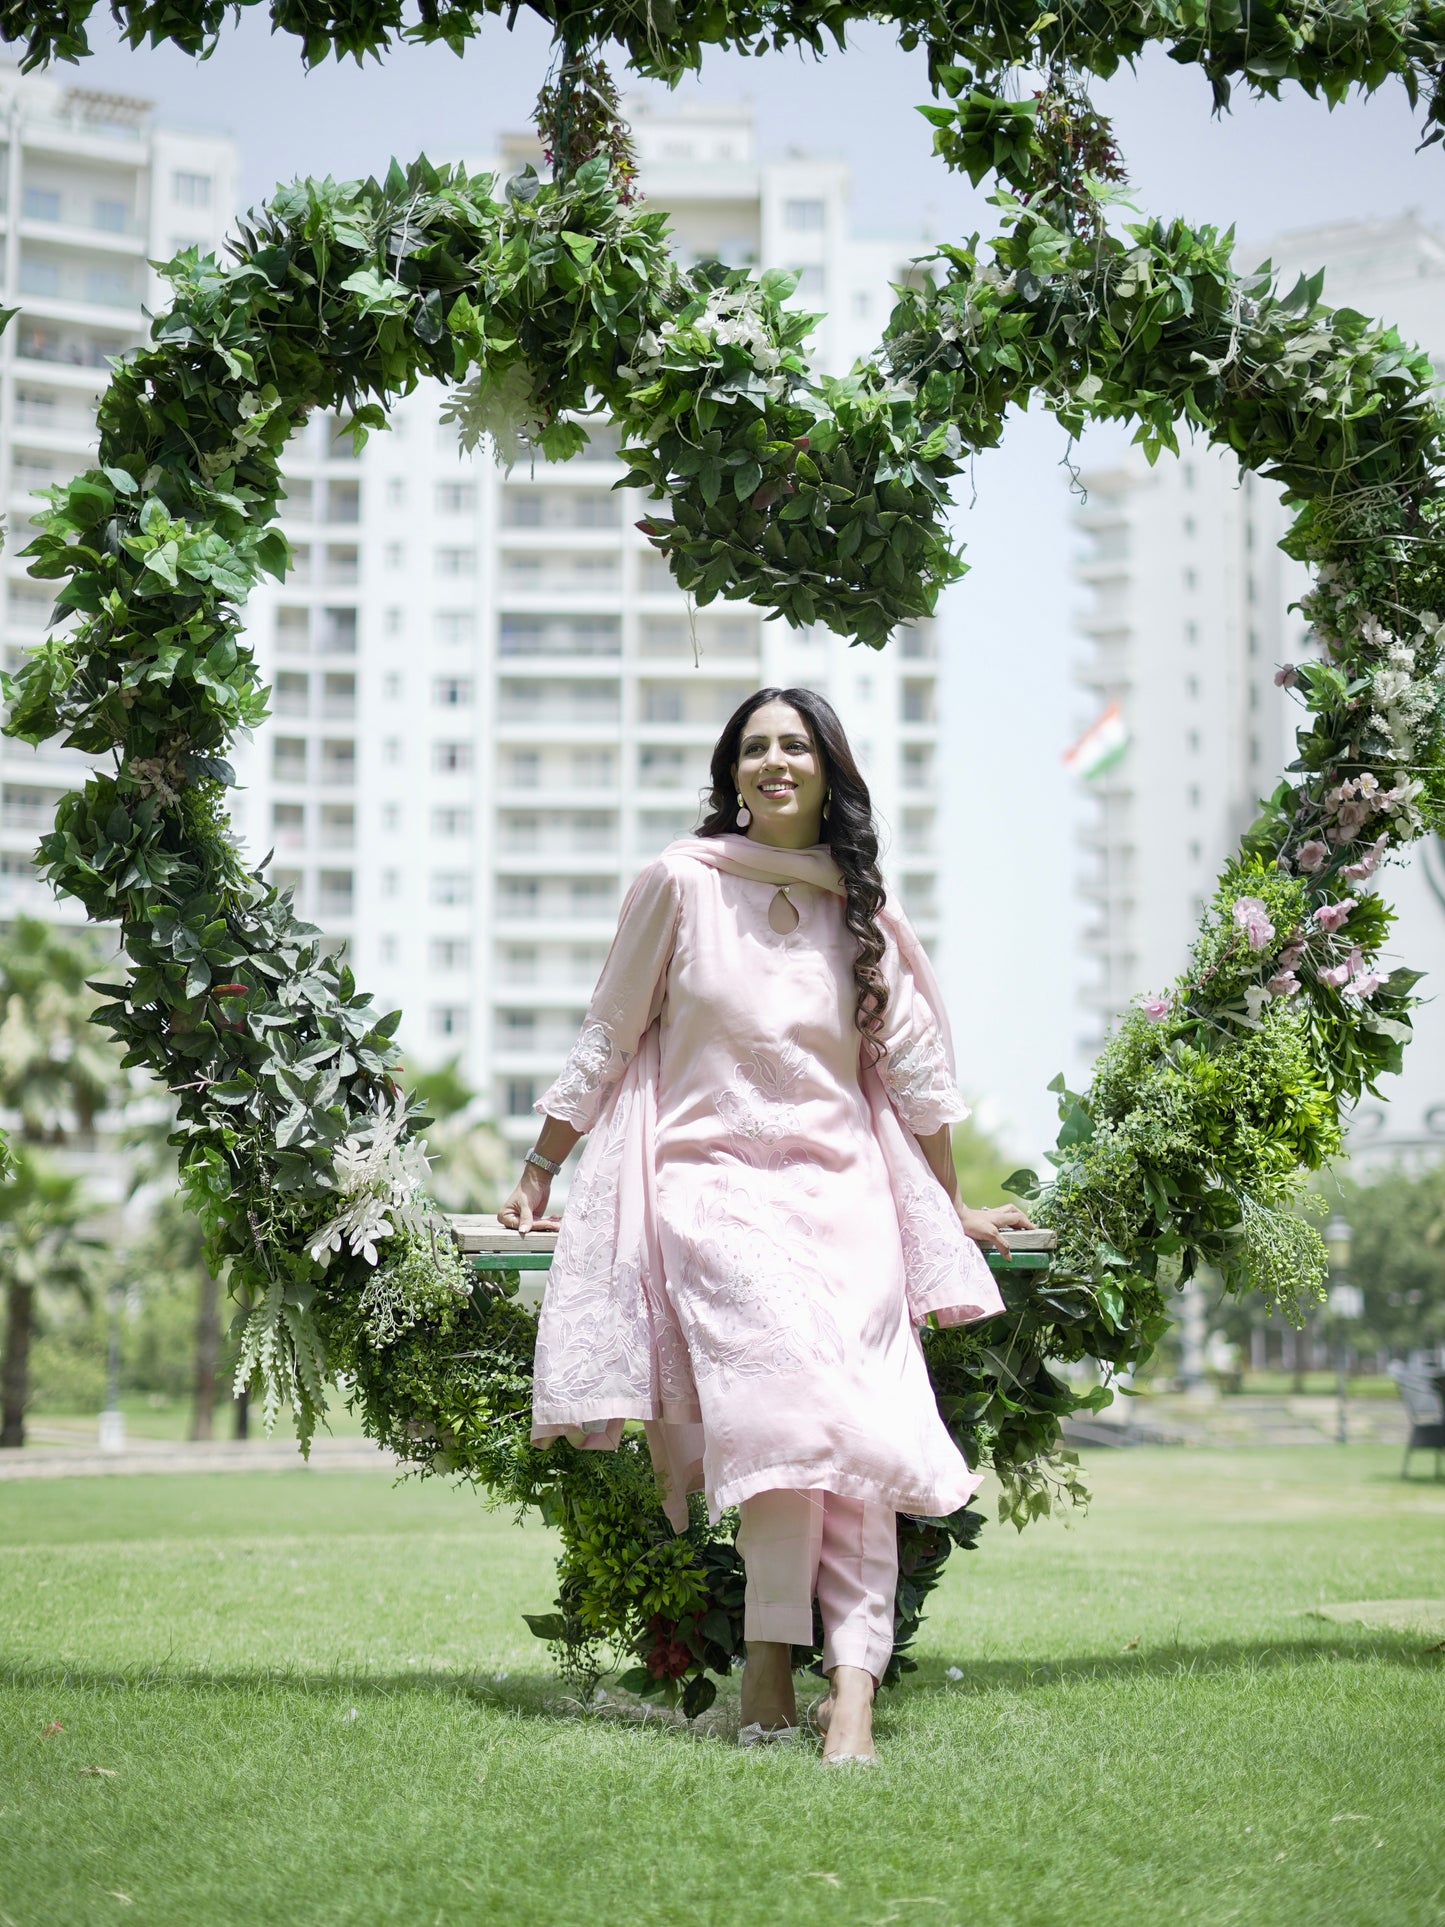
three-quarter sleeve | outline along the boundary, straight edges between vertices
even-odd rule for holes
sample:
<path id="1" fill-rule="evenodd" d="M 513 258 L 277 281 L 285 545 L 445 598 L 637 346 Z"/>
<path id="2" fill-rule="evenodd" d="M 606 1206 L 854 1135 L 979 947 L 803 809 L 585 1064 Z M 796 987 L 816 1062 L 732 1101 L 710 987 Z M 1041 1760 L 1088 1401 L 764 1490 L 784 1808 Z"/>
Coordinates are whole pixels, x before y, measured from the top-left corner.
<path id="1" fill-rule="evenodd" d="M 640 872 L 624 900 L 617 930 L 577 1038 L 557 1079 L 534 1105 L 535 1111 L 558 1118 L 584 1133 L 592 1130 L 609 1088 L 621 1078 L 646 1031 L 660 1011 L 665 994 L 667 968 L 672 955 L 679 905 L 678 882 L 669 865 L 659 859 Z"/>
<path id="2" fill-rule="evenodd" d="M 919 1138 L 969 1117 L 971 1111 L 957 1087 L 943 1013 L 931 1006 L 930 995 L 908 963 L 890 931 L 881 965 L 890 990 L 879 1040 L 885 1053 L 876 1066 L 881 1083 L 901 1120 Z"/>

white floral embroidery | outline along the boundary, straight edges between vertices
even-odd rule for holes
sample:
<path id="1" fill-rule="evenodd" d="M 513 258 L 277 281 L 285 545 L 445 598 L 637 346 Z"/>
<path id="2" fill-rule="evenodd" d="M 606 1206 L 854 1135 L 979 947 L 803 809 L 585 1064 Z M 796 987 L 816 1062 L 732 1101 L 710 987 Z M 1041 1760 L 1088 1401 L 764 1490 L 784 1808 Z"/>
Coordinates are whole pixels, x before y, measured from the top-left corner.
<path id="1" fill-rule="evenodd" d="M 838 1366 L 845 1356 L 845 1345 L 828 1305 L 830 1285 L 806 1257 L 813 1234 L 811 1220 L 761 1188 L 755 1178 L 746 1183 L 719 1184 L 697 1200 L 684 1249 L 680 1305 L 694 1377 L 699 1383 L 713 1376 L 760 1377 Z"/>
<path id="2" fill-rule="evenodd" d="M 599 1093 L 623 1074 L 634 1053 L 619 1047 L 610 1029 L 599 1020 L 584 1024 L 556 1080 L 535 1105 L 534 1110 L 565 1120 L 584 1132 L 591 1129 L 597 1117 Z"/>
<path id="3" fill-rule="evenodd" d="M 963 1230 L 956 1209 L 940 1185 L 931 1179 L 918 1183 L 902 1182 L 895 1185 L 907 1294 L 912 1315 L 919 1321 L 929 1312 L 951 1312 L 957 1316 L 944 1322 L 966 1322 L 996 1311 L 996 1291 L 985 1260 Z"/>
<path id="4" fill-rule="evenodd" d="M 750 1061 L 735 1068 L 730 1086 L 718 1094 L 717 1111 L 730 1137 L 746 1144 L 771 1145 L 799 1134 L 800 1124 L 793 1100 L 807 1068 L 807 1057 L 791 1038 L 775 1052 L 759 1050 Z"/>
<path id="5" fill-rule="evenodd" d="M 928 1135 L 947 1123 L 960 1121 L 969 1115 L 969 1109 L 951 1076 L 937 1031 L 929 1030 L 902 1047 L 890 1050 L 878 1066 L 883 1085 L 900 1116 L 916 1135 Z"/>

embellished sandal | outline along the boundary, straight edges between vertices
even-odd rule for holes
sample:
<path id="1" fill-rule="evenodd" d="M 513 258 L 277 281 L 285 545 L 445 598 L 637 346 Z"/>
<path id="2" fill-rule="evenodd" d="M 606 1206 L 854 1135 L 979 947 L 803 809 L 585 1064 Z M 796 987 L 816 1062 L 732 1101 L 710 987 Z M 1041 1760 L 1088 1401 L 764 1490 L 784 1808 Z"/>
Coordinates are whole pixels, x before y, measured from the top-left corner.
<path id="1" fill-rule="evenodd" d="M 791 1743 L 797 1738 L 799 1729 L 796 1725 L 787 1725 L 780 1727 L 764 1727 L 761 1722 L 751 1722 L 740 1727 L 737 1736 L 739 1746 L 743 1748 Z"/>
<path id="2" fill-rule="evenodd" d="M 850 1766 L 873 1768 L 879 1764 L 877 1754 L 865 1755 L 855 1753 L 841 1752 L 830 1755 L 826 1754 L 822 1755 L 822 1765 L 831 1767 Z"/>

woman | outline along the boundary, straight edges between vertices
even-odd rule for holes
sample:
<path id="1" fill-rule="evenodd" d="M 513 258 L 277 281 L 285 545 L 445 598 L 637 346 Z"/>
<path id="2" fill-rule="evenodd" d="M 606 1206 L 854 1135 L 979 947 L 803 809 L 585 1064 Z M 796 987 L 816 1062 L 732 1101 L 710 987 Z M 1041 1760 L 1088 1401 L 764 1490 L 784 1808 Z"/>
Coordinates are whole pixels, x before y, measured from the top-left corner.
<path id="1" fill-rule="evenodd" d="M 546 1120 L 500 1220 L 517 1228 L 562 1225 L 538 1329 L 533 1438 L 614 1447 L 628 1418 L 644 1421 L 669 1518 L 685 1527 L 687 1492 L 703 1487 L 712 1519 L 737 1504 L 746 1580 L 743 1738 L 790 1738 L 797 1727 L 790 1646 L 811 1644 L 815 1594 L 825 1630 L 825 1760 L 872 1760 L 872 1695 L 891 1655 L 898 1513 L 948 1515 L 979 1486 L 939 1418 L 913 1324 L 981 1319 L 1003 1309 L 979 1244 L 1005 1249 L 999 1229 L 1029 1223 L 1018 1208 L 972 1211 L 958 1199 L 949 1128 L 968 1114 L 954 1083 L 946 1022 L 930 965 L 906 920 L 885 898 L 869 795 L 833 708 L 812 690 L 768 688 L 733 713 L 712 756 L 710 812 L 696 836 L 675 842 L 635 880 L 579 1037 L 559 1079 L 536 1105 Z M 583 1133 L 592 1132 L 561 1221 L 545 1218 L 551 1178 Z"/>

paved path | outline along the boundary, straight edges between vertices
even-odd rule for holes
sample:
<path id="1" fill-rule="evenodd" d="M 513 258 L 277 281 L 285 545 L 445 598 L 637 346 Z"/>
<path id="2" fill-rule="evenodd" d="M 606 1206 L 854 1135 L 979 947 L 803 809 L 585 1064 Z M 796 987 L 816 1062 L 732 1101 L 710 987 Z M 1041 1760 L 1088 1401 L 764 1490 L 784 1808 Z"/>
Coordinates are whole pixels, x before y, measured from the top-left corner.
<path id="1" fill-rule="evenodd" d="M 270 1439 L 195 1441 L 175 1441 L 131 1437 L 121 1453 L 101 1453 L 91 1425 L 82 1430 L 41 1421 L 29 1427 L 32 1442 L 19 1450 L 0 1451 L 0 1481 L 98 1475 L 249 1471 L 395 1471 L 399 1461 L 367 1440 L 321 1436 L 313 1441 L 309 1462 L 302 1459 L 294 1436 L 280 1431 Z"/>

